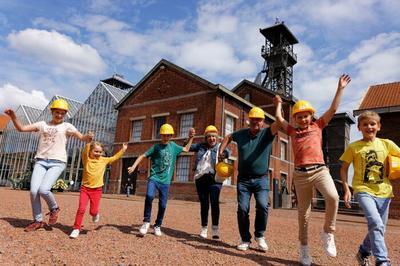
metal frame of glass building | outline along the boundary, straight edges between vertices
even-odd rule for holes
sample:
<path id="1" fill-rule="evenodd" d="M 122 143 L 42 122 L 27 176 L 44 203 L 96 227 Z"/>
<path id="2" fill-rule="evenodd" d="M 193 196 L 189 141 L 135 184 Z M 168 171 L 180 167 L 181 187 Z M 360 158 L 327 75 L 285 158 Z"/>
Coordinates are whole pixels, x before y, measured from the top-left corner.
<path id="1" fill-rule="evenodd" d="M 23 105 L 17 108 L 16 114 L 22 124 L 30 124 L 40 121 L 51 121 L 51 115 L 49 106 L 54 99 L 65 99 L 69 104 L 69 111 L 64 121 L 71 123 L 83 134 L 92 131 L 95 133 L 95 140 L 104 144 L 106 153 L 111 153 L 115 134 L 115 129 L 118 111 L 113 107 L 128 93 L 132 86 L 127 86 L 122 89 L 115 87 L 104 82 L 100 82 L 83 104 L 80 102 L 61 96 L 54 96 L 47 106 L 42 110 Z M 38 143 L 38 133 L 32 133 L 18 132 L 10 121 L 4 131 L 2 141 L 0 144 L 0 185 L 5 186 L 10 185 L 13 180 L 20 180 L 30 174 Z M 72 189 L 79 189 L 82 174 L 81 151 L 84 143 L 75 138 L 69 138 L 67 145 L 68 161 L 66 169 L 62 176 L 66 180 L 74 180 L 74 185 Z"/>

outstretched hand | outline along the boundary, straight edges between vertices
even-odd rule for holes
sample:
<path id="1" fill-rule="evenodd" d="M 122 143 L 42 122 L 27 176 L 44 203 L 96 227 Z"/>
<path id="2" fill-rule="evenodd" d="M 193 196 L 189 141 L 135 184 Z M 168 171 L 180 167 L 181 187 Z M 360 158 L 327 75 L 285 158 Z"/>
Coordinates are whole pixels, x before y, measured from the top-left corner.
<path id="1" fill-rule="evenodd" d="M 275 107 L 279 104 L 277 103 L 282 103 L 282 99 L 281 98 L 279 95 L 275 95 L 274 99 L 273 97 L 273 102 Z"/>
<path id="2" fill-rule="evenodd" d="M 11 109 L 7 109 L 3 112 L 6 114 L 12 119 L 14 119 L 16 117 L 15 112 Z"/>
<path id="3" fill-rule="evenodd" d="M 127 168 L 128 172 L 128 174 L 132 174 L 134 172 L 135 168 L 132 166 Z"/>
<path id="4" fill-rule="evenodd" d="M 192 126 L 189 130 L 189 138 L 193 138 L 195 136 L 195 132 L 196 133 L 194 128 Z"/>
<path id="5" fill-rule="evenodd" d="M 122 145 L 122 149 L 125 151 L 126 151 L 128 147 L 128 143 L 126 142 L 125 141 Z"/>
<path id="6" fill-rule="evenodd" d="M 350 76 L 346 74 L 342 74 L 339 79 L 338 84 L 338 88 L 343 89 L 349 84 L 351 80 Z"/>

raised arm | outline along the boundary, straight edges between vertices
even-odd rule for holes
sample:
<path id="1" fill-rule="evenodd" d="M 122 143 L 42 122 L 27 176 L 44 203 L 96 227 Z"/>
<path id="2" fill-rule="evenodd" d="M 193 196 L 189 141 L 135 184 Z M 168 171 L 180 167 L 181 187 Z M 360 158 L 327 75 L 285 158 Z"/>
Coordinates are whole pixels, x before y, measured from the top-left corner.
<path id="1" fill-rule="evenodd" d="M 92 141 L 94 137 L 94 133 L 90 131 L 87 134 L 83 135 L 78 131 L 74 131 L 71 135 L 81 140 L 82 141 L 87 143 Z"/>
<path id="2" fill-rule="evenodd" d="M 334 115 L 338 108 L 344 88 L 349 84 L 351 80 L 350 76 L 346 74 L 342 74 L 339 79 L 336 93 L 329 109 L 323 114 L 321 118 L 324 120 L 325 124 L 328 124 Z"/>
<path id="3" fill-rule="evenodd" d="M 23 125 L 16 116 L 14 111 L 11 109 L 6 109 L 5 112 L 11 119 L 11 120 L 13 123 L 15 128 L 20 132 L 37 132 L 38 130 L 38 128 L 36 126 L 32 125 Z"/>
<path id="4" fill-rule="evenodd" d="M 280 96 L 278 95 L 276 95 L 273 100 L 273 102 L 276 108 L 275 111 L 276 122 L 278 127 L 283 129 L 286 133 L 288 127 L 288 123 L 284 118 L 282 114 L 283 113 L 282 108 L 282 100 Z"/>
<path id="5" fill-rule="evenodd" d="M 346 162 L 342 161 L 342 163 L 340 171 L 340 177 L 344 191 L 344 199 L 345 205 L 347 208 L 351 208 L 350 202 L 351 198 L 351 192 L 348 183 L 348 171 L 350 164 Z"/>
<path id="6" fill-rule="evenodd" d="M 128 145 L 127 143 L 123 143 L 122 147 L 116 154 L 111 157 L 109 157 L 109 163 L 111 163 L 117 160 L 124 154 L 127 149 Z"/>
<path id="7" fill-rule="evenodd" d="M 145 154 L 141 154 L 135 161 L 133 165 L 132 166 L 127 168 L 128 169 L 128 173 L 131 174 L 132 174 L 140 162 L 146 157 Z"/>
<path id="8" fill-rule="evenodd" d="M 232 137 L 230 133 L 229 135 L 225 136 L 225 138 L 223 139 L 219 148 L 218 155 L 220 162 L 223 158 L 224 160 L 225 155 L 224 151 L 229 143 L 232 141 Z"/>
<path id="9" fill-rule="evenodd" d="M 188 152 L 189 151 L 193 141 L 193 139 L 195 135 L 195 130 L 194 128 L 190 128 L 189 133 L 189 137 L 188 141 L 184 147 L 183 150 L 184 152 Z"/>

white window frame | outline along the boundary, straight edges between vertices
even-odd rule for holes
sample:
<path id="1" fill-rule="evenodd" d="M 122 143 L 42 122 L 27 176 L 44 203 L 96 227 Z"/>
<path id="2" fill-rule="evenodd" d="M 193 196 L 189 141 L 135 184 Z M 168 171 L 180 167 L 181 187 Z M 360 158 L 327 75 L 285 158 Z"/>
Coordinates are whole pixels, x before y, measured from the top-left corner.
<path id="1" fill-rule="evenodd" d="M 225 136 L 226 136 L 234 132 L 235 127 L 236 119 L 234 116 L 227 114 L 226 113 L 225 120 L 225 125 L 224 129 L 226 130 L 224 130 Z M 228 121 L 230 120 L 232 121 L 231 130 L 230 132 L 228 129 Z"/>
<path id="2" fill-rule="evenodd" d="M 280 159 L 286 161 L 288 160 L 288 141 L 284 139 L 280 139 Z M 284 147 L 285 147 L 284 152 L 284 154 L 282 154 L 283 148 Z"/>
<path id="3" fill-rule="evenodd" d="M 189 132 L 189 130 L 194 124 L 194 113 L 192 112 L 190 113 L 182 113 L 180 117 L 180 137 L 187 137 Z"/>
<path id="4" fill-rule="evenodd" d="M 177 157 L 176 166 L 176 173 L 175 182 L 189 182 L 190 166 L 190 159 L 191 157 L 186 155 L 182 155 Z"/>
<path id="5" fill-rule="evenodd" d="M 133 142 L 140 142 L 141 140 L 141 135 L 143 127 L 143 120 L 139 119 L 137 120 L 132 120 L 131 125 L 131 137 L 130 141 Z M 139 138 L 135 138 L 136 135 Z"/>

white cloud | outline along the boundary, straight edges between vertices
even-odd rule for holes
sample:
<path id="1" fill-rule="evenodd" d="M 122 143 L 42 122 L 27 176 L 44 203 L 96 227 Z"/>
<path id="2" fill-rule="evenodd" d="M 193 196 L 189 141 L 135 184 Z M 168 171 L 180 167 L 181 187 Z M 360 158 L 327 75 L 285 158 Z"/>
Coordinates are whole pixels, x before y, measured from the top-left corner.
<path id="1" fill-rule="evenodd" d="M 7 83 L 0 87 L 0 107 L 2 111 L 7 108 L 11 108 L 16 109 L 20 105 L 26 105 L 40 109 L 45 108 L 49 101 L 45 96 L 44 92 L 39 90 L 35 90 L 27 91 L 21 89 L 16 86 L 9 83 Z"/>
<path id="2" fill-rule="evenodd" d="M 233 50 L 228 44 L 220 41 L 204 41 L 196 40 L 196 41 L 183 44 L 180 50 L 181 52 L 177 59 L 178 64 L 211 74 L 212 73 L 222 75 L 226 74 L 241 75 L 248 75 L 256 71 L 252 62 L 245 60 L 240 60 L 236 58 Z"/>
<path id="3" fill-rule="evenodd" d="M 63 32 L 67 32 L 77 34 L 81 33 L 80 32 L 78 28 L 70 24 L 60 22 L 42 17 L 37 17 L 32 21 L 34 26 L 39 27 L 37 26 L 41 26 L 49 29 Z"/>
<path id="4" fill-rule="evenodd" d="M 34 29 L 26 29 L 21 31 L 10 33 L 7 38 L 10 47 L 24 54 L 37 59 L 41 62 L 45 63 L 57 68 L 62 69 L 62 71 L 71 71 L 83 74 L 97 74 L 101 73 L 105 70 L 106 66 L 96 49 L 89 45 L 85 44 L 76 44 L 71 38 L 56 31 L 50 31 Z"/>

